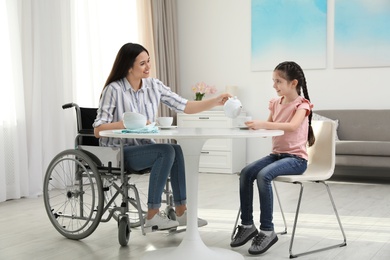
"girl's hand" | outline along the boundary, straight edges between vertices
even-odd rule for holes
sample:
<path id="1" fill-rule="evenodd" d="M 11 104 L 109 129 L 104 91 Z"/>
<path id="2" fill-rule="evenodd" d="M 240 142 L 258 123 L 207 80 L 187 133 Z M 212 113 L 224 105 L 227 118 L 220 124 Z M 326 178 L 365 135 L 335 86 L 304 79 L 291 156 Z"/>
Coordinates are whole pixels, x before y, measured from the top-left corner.
<path id="1" fill-rule="evenodd" d="M 246 122 L 245 121 L 245 125 L 250 129 L 252 129 L 256 130 L 261 129 L 262 121 L 258 120 L 251 120 Z"/>

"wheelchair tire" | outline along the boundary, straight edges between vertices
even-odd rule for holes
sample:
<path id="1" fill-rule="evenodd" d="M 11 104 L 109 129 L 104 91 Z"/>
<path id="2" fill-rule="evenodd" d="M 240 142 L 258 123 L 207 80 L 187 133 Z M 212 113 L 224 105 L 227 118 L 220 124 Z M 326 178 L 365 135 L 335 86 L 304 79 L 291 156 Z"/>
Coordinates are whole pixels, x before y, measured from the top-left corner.
<path id="1" fill-rule="evenodd" d="M 94 161 L 85 153 L 79 150 L 70 149 L 62 152 L 53 158 L 47 169 L 44 180 L 43 195 L 46 212 L 51 222 L 59 233 L 67 238 L 77 240 L 85 238 L 92 234 L 99 224 L 103 213 L 103 206 L 104 202 L 101 178 Z"/>
<path id="2" fill-rule="evenodd" d="M 128 217 L 126 216 L 119 218 L 118 229 L 118 236 L 119 244 L 122 246 L 127 246 L 130 236 L 130 231 L 131 233 Z"/>
<path id="3" fill-rule="evenodd" d="M 173 207 L 171 206 L 167 206 L 166 211 L 165 209 L 167 217 L 172 220 L 176 220 L 176 213 Z"/>

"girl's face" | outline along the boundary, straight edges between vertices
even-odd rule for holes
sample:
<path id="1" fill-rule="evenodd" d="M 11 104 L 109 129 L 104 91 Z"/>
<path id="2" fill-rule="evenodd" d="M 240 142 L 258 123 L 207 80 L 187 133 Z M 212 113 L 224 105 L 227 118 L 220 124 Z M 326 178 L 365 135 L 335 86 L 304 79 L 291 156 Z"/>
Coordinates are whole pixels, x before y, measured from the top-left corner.
<path id="1" fill-rule="evenodd" d="M 150 58 L 147 52 L 143 51 L 137 56 L 134 62 L 133 67 L 129 69 L 128 74 L 129 74 L 133 77 L 140 79 L 149 77 L 150 63 Z"/>
<path id="2" fill-rule="evenodd" d="M 297 80 L 289 81 L 288 81 L 282 77 L 281 76 L 281 72 L 279 71 L 274 71 L 273 74 L 273 82 L 274 82 L 273 86 L 276 91 L 278 96 L 288 96 L 293 93 L 297 94 L 296 89 Z"/>

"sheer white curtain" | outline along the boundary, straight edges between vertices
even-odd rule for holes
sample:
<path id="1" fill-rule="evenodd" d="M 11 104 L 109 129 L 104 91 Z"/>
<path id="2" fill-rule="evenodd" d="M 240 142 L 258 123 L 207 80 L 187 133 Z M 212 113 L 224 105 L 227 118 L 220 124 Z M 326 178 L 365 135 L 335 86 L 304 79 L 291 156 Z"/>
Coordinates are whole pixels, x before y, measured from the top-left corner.
<path id="1" fill-rule="evenodd" d="M 70 49 L 69 32 L 65 27 L 69 22 L 69 8 L 65 1 L 35 0 L 0 0 L 1 6 L 1 33 L 2 37 L 1 56 L 2 77 L 4 81 L 1 85 L 0 134 L 1 148 L 0 163 L 0 201 L 24 197 L 37 196 L 42 193 L 42 185 L 44 173 L 51 158 L 62 149 L 71 146 L 73 138 L 71 130 L 67 131 L 66 117 L 62 113 L 61 105 L 67 97 L 72 95 L 70 86 L 71 72 L 69 64 Z"/>
<path id="2" fill-rule="evenodd" d="M 0 85 L 1 90 L 0 101 L 0 187 L 0 201 L 7 199 L 12 199 L 29 195 L 28 175 L 26 130 L 26 126 L 24 110 L 24 101 L 22 69 L 21 46 L 21 40 L 18 32 L 9 30 L 9 27 L 20 28 L 18 17 L 18 5 L 10 3 L 4 0 L 0 0 L 0 33 L 2 36 L 0 43 L 0 67 L 2 82 Z"/>
<path id="3" fill-rule="evenodd" d="M 50 161 L 59 152 L 73 147 L 75 132 L 76 132 L 74 111 L 63 111 L 61 107 L 64 103 L 75 102 L 82 106 L 96 106 L 105 80 L 113 63 L 116 53 L 123 44 L 130 41 L 137 41 L 137 37 L 130 37 L 137 34 L 131 27 L 137 28 L 137 24 L 129 21 L 138 19 L 131 11 L 137 12 L 135 7 L 128 4 L 134 0 L 93 1 L 31 0 L 0 0 L 0 33 L 2 37 L 0 44 L 0 68 L 2 81 L 0 99 L 0 201 L 42 195 L 43 176 Z"/>
<path id="4" fill-rule="evenodd" d="M 84 107 L 97 107 L 100 95 L 112 66 L 117 53 L 122 45 L 128 42 L 138 42 L 137 9 L 137 5 L 136 0 L 85 0 L 81 1 L 77 0 L 72 0 L 72 53 L 73 83 L 75 102 Z"/>

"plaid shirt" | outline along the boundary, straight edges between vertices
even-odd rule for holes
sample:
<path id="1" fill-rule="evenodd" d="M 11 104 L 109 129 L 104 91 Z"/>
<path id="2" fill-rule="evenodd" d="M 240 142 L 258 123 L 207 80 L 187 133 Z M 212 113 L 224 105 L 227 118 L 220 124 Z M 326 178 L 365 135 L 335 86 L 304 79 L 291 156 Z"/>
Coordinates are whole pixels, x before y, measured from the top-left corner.
<path id="1" fill-rule="evenodd" d="M 136 112 L 145 115 L 150 122 L 155 122 L 158 115 L 158 109 L 160 102 L 166 105 L 171 109 L 179 113 L 183 112 L 187 103 L 187 99 L 182 98 L 177 94 L 173 92 L 159 80 L 154 78 L 148 78 L 142 79 L 142 86 L 138 91 L 134 91 L 126 78 L 122 78 L 122 79 L 111 83 L 104 89 L 99 105 L 96 118 L 93 125 L 94 128 L 106 123 L 117 122 L 121 120 L 124 112 Z M 100 146 L 119 146 L 121 141 L 117 138 L 100 137 Z M 149 139 L 125 139 L 124 145 L 140 145 L 154 142 Z"/>

